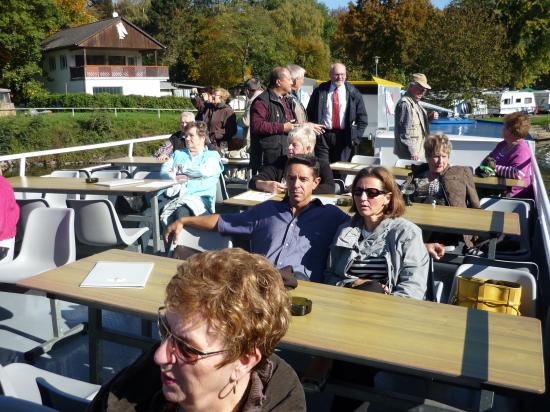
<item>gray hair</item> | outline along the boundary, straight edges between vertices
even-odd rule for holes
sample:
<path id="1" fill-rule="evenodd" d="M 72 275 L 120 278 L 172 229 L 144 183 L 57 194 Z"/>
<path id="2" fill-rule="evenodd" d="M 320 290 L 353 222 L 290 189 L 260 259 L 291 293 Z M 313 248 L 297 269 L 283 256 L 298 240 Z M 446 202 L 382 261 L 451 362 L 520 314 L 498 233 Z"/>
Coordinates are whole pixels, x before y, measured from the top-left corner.
<path id="1" fill-rule="evenodd" d="M 313 128 L 307 124 L 303 124 L 296 127 L 291 130 L 288 135 L 288 140 L 294 139 L 294 138 L 298 139 L 301 144 L 305 147 L 310 146 L 313 151 L 316 141 L 316 136 Z"/>
<path id="2" fill-rule="evenodd" d="M 335 62 L 330 65 L 330 73 L 332 73 L 333 72 L 336 65 L 342 65 L 347 72 L 347 69 L 345 65 L 343 63 L 339 62 Z"/>
<path id="3" fill-rule="evenodd" d="M 189 121 L 195 121 L 195 114 L 191 112 L 187 111 L 182 111 L 180 115 L 180 120 L 183 117 L 191 118 L 192 120 Z"/>
<path id="4" fill-rule="evenodd" d="M 295 64 L 290 64 L 285 67 L 289 70 L 293 83 L 296 79 L 302 78 L 305 76 L 306 70 L 300 66 Z"/>
<path id="5" fill-rule="evenodd" d="M 252 77 L 245 82 L 244 87 L 246 89 L 255 91 L 261 88 L 261 84 L 260 80 L 254 77 Z"/>

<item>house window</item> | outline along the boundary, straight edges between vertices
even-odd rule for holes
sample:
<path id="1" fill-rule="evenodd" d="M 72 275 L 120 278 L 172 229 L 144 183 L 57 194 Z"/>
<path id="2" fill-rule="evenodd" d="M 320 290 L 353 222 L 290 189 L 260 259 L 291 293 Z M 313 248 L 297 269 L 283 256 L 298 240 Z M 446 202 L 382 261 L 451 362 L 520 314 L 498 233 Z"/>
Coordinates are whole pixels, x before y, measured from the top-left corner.
<path id="1" fill-rule="evenodd" d="M 527 104 L 531 104 L 532 102 L 532 98 L 525 98 L 524 103 Z"/>
<path id="2" fill-rule="evenodd" d="M 106 63 L 106 56 L 104 55 L 87 55 L 87 64 L 94 65 L 105 65 Z"/>
<path id="3" fill-rule="evenodd" d="M 93 87 L 93 93 L 94 95 L 100 93 L 107 93 L 117 95 L 122 95 L 122 87 Z"/>
<path id="4" fill-rule="evenodd" d="M 62 70 L 67 68 L 67 59 L 65 55 L 60 55 L 60 69 Z"/>
<path id="5" fill-rule="evenodd" d="M 124 65 L 125 63 L 125 57 L 123 56 L 108 56 L 108 59 L 109 65 Z"/>
<path id="6" fill-rule="evenodd" d="M 50 56 L 49 59 L 49 67 L 50 71 L 55 71 L 56 69 L 56 60 L 54 56 Z"/>
<path id="7" fill-rule="evenodd" d="M 75 55 L 75 67 L 79 67 L 84 66 L 84 56 L 82 55 Z"/>
<path id="8" fill-rule="evenodd" d="M 127 59 L 127 65 L 132 66 L 136 66 L 137 64 L 137 60 L 135 56 L 128 56 Z"/>

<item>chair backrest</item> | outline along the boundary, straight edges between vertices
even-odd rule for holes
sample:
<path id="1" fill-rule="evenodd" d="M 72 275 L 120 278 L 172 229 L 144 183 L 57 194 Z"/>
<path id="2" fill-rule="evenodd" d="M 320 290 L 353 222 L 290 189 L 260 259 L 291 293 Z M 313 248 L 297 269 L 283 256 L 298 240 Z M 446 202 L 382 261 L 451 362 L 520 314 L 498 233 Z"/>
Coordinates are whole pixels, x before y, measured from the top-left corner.
<path id="1" fill-rule="evenodd" d="M 405 167 L 411 165 L 419 165 L 424 163 L 426 162 L 407 159 L 398 159 L 395 164 L 395 167 Z"/>
<path id="2" fill-rule="evenodd" d="M 205 231 L 199 229 L 184 227 L 180 233 L 177 243 L 177 245 L 185 246 L 198 251 L 217 250 L 233 247 L 231 237 L 223 235 L 217 232 Z"/>
<path id="3" fill-rule="evenodd" d="M 60 208 L 66 207 L 66 199 L 74 199 L 78 196 L 73 194 L 67 195 L 68 194 L 50 193 L 44 193 L 42 197 L 44 199 L 49 203 L 51 207 Z M 79 178 L 81 173 L 77 170 L 55 170 L 50 173 L 47 177 L 58 177 Z"/>
<path id="4" fill-rule="evenodd" d="M 358 155 L 354 155 L 351 160 L 352 164 L 353 163 L 365 164 L 365 167 L 370 166 L 376 166 L 381 164 L 381 160 L 380 157 L 372 156 Z M 345 189 L 351 186 L 356 175 L 348 174 L 345 179 L 344 183 Z"/>
<path id="5" fill-rule="evenodd" d="M 520 311 L 523 316 L 536 317 L 537 286 L 535 277 L 527 270 L 502 267 L 478 264 L 469 264 L 461 264 L 457 269 L 451 290 L 450 299 L 452 300 L 456 293 L 456 276 L 459 275 L 470 278 L 482 278 L 496 280 L 504 280 L 519 283 L 522 287 Z"/>
<path id="6" fill-rule="evenodd" d="M 218 203 L 222 203 L 229 197 L 227 191 L 225 180 L 223 174 L 220 174 L 219 179 L 217 186 L 216 193 L 216 198 L 215 202 Z"/>
<path id="7" fill-rule="evenodd" d="M 76 238 L 82 243 L 94 246 L 115 246 L 124 244 L 121 234 L 124 230 L 117 215 L 113 205 L 109 200 L 101 199 L 95 199 L 89 200 L 67 200 L 67 206 L 75 210 L 75 228 Z"/>
<path id="8" fill-rule="evenodd" d="M 519 213 L 521 236 L 508 236 L 505 238 L 519 242 L 519 248 L 515 251 L 508 254 L 529 254 L 530 248 L 530 221 L 529 223 L 531 209 L 531 205 L 527 202 L 521 200 L 497 198 L 482 198 L 480 201 L 480 207 L 487 210 L 505 212 Z M 500 253 L 497 246 L 497 254 Z"/>
<path id="9" fill-rule="evenodd" d="M 75 260 L 76 252 L 74 227 L 75 215 L 73 210 L 66 208 L 39 208 L 32 211 L 28 216 L 25 233 L 23 239 L 20 252 L 15 261 L 25 260 L 32 262 L 41 262 L 42 270 L 57 267 L 71 262 Z"/>
<path id="10" fill-rule="evenodd" d="M 49 207 L 48 202 L 44 199 L 20 199 L 16 200 L 20 210 L 20 215 L 19 220 L 17 224 L 17 236 L 22 238 L 25 231 L 27 221 L 30 213 L 34 210 L 40 208 L 45 208 Z"/>
<path id="11" fill-rule="evenodd" d="M 60 390 L 51 384 L 45 379 L 39 376 L 36 381 L 42 400 L 43 405 L 53 408 L 61 412 L 65 411 L 69 412 L 84 412 L 90 404 L 90 400 L 73 395 Z"/>
<path id="12" fill-rule="evenodd" d="M 0 395 L 0 411 L 19 412 L 60 412 L 48 407 L 40 404 L 17 398 L 9 396 L 4 396 Z"/>

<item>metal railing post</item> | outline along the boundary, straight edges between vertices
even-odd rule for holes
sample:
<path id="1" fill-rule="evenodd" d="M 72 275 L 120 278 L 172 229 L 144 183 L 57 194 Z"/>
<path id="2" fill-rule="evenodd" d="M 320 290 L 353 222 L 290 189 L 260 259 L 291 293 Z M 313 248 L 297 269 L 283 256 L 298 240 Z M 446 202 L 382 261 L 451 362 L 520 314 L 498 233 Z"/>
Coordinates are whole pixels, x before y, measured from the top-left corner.
<path id="1" fill-rule="evenodd" d="M 160 109 L 157 110 L 158 114 L 158 118 L 160 119 Z"/>
<path id="2" fill-rule="evenodd" d="M 129 143 L 128 148 L 128 157 L 133 157 L 133 143 Z"/>
<path id="3" fill-rule="evenodd" d="M 19 159 L 19 176 L 23 177 L 24 175 L 25 177 L 26 169 L 26 159 L 27 158 L 23 157 Z"/>

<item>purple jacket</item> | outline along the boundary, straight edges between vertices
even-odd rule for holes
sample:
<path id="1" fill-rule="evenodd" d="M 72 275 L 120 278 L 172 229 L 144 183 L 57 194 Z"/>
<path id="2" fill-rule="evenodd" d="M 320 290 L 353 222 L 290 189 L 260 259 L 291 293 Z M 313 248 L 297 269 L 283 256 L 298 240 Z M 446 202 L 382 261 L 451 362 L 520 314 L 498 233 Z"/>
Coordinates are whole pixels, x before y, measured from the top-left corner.
<path id="1" fill-rule="evenodd" d="M 522 138 L 512 149 L 508 149 L 506 141 L 500 142 L 488 156 L 496 160 L 496 174 L 502 177 L 516 179 L 522 179 L 525 183 L 526 187 L 513 187 L 510 192 L 510 197 L 520 197 L 533 198 L 534 196 L 531 178 L 532 174 L 531 151 L 526 141 Z"/>

